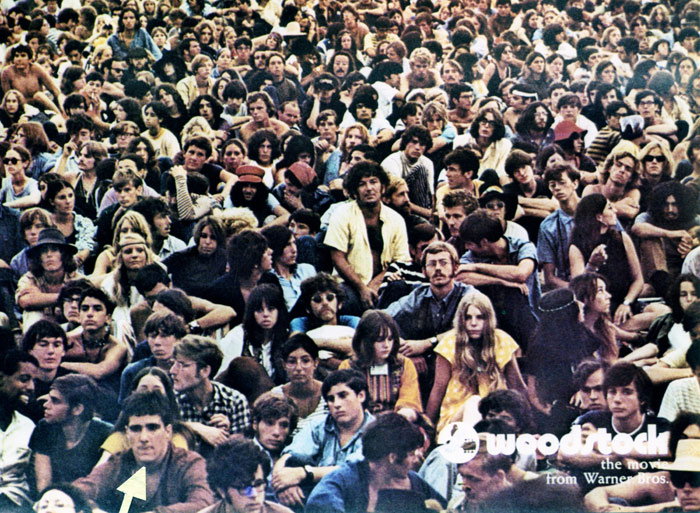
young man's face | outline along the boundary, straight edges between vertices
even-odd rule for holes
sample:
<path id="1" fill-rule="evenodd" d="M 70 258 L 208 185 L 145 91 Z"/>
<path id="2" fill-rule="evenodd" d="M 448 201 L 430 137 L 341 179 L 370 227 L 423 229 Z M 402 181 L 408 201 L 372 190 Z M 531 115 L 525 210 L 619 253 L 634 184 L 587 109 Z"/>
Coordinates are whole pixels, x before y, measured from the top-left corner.
<path id="1" fill-rule="evenodd" d="M 27 66 L 28 65 L 30 61 L 29 56 L 26 52 L 17 52 L 14 57 L 13 61 L 12 61 L 15 66 L 19 68 L 23 68 Z"/>
<path id="2" fill-rule="evenodd" d="M 574 181 L 571 180 L 567 173 L 563 172 L 556 180 L 551 180 L 548 182 L 548 186 L 554 198 L 561 203 L 566 201 L 575 193 L 578 186 L 578 180 Z"/>
<path id="3" fill-rule="evenodd" d="M 71 409 L 67 401 L 59 391 L 53 388 L 49 391 L 48 398 L 44 404 L 44 419 L 50 424 L 59 424 L 64 423 L 71 417 Z"/>
<path id="4" fill-rule="evenodd" d="M 153 222 L 157 236 L 163 239 L 167 239 L 169 237 L 171 229 L 171 219 L 169 215 L 160 213 L 154 216 Z"/>
<path id="5" fill-rule="evenodd" d="M 700 471 L 696 472 L 671 472 L 671 478 L 678 502 L 680 503 L 681 509 L 683 512 L 700 511 Z"/>
<path id="6" fill-rule="evenodd" d="M 277 419 L 268 421 L 263 419 L 258 422 L 253 422 L 253 430 L 258 441 L 264 448 L 273 452 L 279 452 L 284 446 L 289 435 L 291 423 L 289 417 L 284 416 Z"/>
<path id="7" fill-rule="evenodd" d="M 459 237 L 459 228 L 462 222 L 466 217 L 464 209 L 461 205 L 452 207 L 445 208 L 445 216 L 446 220 L 450 233 L 451 237 Z"/>
<path id="8" fill-rule="evenodd" d="M 637 108 L 639 115 L 646 119 L 652 118 L 656 115 L 657 109 L 657 105 L 652 96 L 643 97 L 637 105 Z"/>
<path id="9" fill-rule="evenodd" d="M 267 106 L 263 100 L 258 100 L 253 102 L 248 105 L 248 109 L 249 113 L 253 119 L 257 123 L 261 123 L 268 119 L 269 116 L 267 110 Z"/>
<path id="10" fill-rule="evenodd" d="M 609 387 L 606 392 L 606 398 L 609 410 L 612 412 L 613 420 L 623 421 L 641 414 L 642 406 L 635 386 L 632 382 L 627 385 L 621 386 Z"/>
<path id="11" fill-rule="evenodd" d="M 19 403 L 27 404 L 31 399 L 34 393 L 34 380 L 37 376 L 38 370 L 34 364 L 27 362 L 21 362 L 17 371 L 13 374 L 8 376 L 0 373 L 0 396 L 11 405 L 16 405 Z"/>
<path id="12" fill-rule="evenodd" d="M 363 403 L 365 399 L 365 392 L 361 391 L 357 393 L 345 384 L 343 383 L 331 387 L 326 397 L 326 401 L 328 405 L 330 413 L 337 424 L 344 425 L 352 425 L 359 421 L 364 415 Z"/>
<path id="13" fill-rule="evenodd" d="M 178 341 L 174 335 L 166 335 L 160 332 L 148 334 L 147 339 L 149 347 L 153 355 L 158 360 L 163 361 L 172 360 L 175 343 Z"/>
<path id="14" fill-rule="evenodd" d="M 513 175 L 516 182 L 522 185 L 527 185 L 534 181 L 534 173 L 533 169 L 531 165 L 526 165 L 517 169 Z"/>
<path id="15" fill-rule="evenodd" d="M 98 331 L 105 327 L 111 320 L 111 316 L 108 314 L 104 304 L 96 298 L 86 296 L 80 305 L 80 321 L 81 325 L 85 331 Z"/>
<path id="16" fill-rule="evenodd" d="M 426 149 L 426 145 L 421 142 L 417 137 L 412 137 L 407 143 L 404 151 L 408 159 L 412 161 L 418 160 L 424 153 Z"/>
<path id="17" fill-rule="evenodd" d="M 180 392 L 188 391 L 193 389 L 200 385 L 208 376 L 209 370 L 209 366 L 198 370 L 196 362 L 183 356 L 178 356 L 170 369 L 170 374 L 172 378 L 175 391 Z"/>
<path id="18" fill-rule="evenodd" d="M 143 114 L 143 118 L 144 124 L 146 128 L 152 128 L 160 126 L 160 120 L 153 109 L 150 107 L 144 110 Z"/>
<path id="19" fill-rule="evenodd" d="M 207 158 L 206 151 L 192 144 L 186 149 L 184 157 L 185 159 L 184 166 L 187 171 L 198 171 L 202 168 L 205 163 Z"/>
<path id="20" fill-rule="evenodd" d="M 368 176 L 361 178 L 357 187 L 357 204 L 369 206 L 376 205 L 381 199 L 383 191 L 383 186 L 379 178 L 375 176 Z"/>
<path id="21" fill-rule="evenodd" d="M 432 287 L 443 287 L 449 285 L 453 278 L 455 269 L 449 252 L 444 251 L 439 253 L 426 255 L 425 265 L 423 271 L 429 282 Z"/>
<path id="22" fill-rule="evenodd" d="M 334 292 L 328 291 L 322 291 L 314 294 L 310 300 L 310 305 L 311 315 L 324 324 L 332 324 L 336 322 L 337 317 L 337 313 L 340 307 L 337 296 Z"/>
<path id="23" fill-rule="evenodd" d="M 233 507 L 232 511 L 243 513 L 262 513 L 265 499 L 265 493 L 266 481 L 262 467 L 258 465 L 253 481 L 240 488 L 228 487 L 225 493 L 226 500 Z"/>
<path id="24" fill-rule="evenodd" d="M 460 165 L 455 163 L 450 163 L 446 168 L 446 173 L 448 185 L 450 189 L 456 189 L 465 187 L 468 183 L 469 177 L 468 175 L 462 173 L 462 169 Z"/>
<path id="25" fill-rule="evenodd" d="M 318 123 L 318 130 L 320 138 L 326 140 L 335 141 L 337 137 L 337 125 L 333 119 L 329 117 Z"/>
<path id="26" fill-rule="evenodd" d="M 42 337 L 36 342 L 34 347 L 28 352 L 38 360 L 40 369 L 47 371 L 52 371 L 58 368 L 65 353 L 65 347 L 63 341 L 60 337 Z"/>
<path id="27" fill-rule="evenodd" d="M 127 183 L 117 190 L 115 187 L 115 191 L 117 198 L 118 203 L 123 207 L 127 208 L 135 204 L 142 192 L 142 186 L 136 187 L 131 183 Z"/>
<path id="28" fill-rule="evenodd" d="M 293 220 L 290 220 L 289 228 L 292 232 L 295 238 L 298 239 L 303 236 L 307 235 L 311 235 L 309 226 L 307 224 Z"/>
<path id="29" fill-rule="evenodd" d="M 145 415 L 141 416 L 133 416 L 129 417 L 126 433 L 127 433 L 127 438 L 137 464 L 151 466 L 156 465 L 164 459 L 168 450 L 172 433 L 172 429 L 171 425 L 165 426 L 160 415 Z"/>
<path id="30" fill-rule="evenodd" d="M 607 406 L 605 395 L 603 392 L 603 379 L 604 375 L 602 369 L 598 369 L 589 376 L 584 384 L 579 391 L 579 394 L 581 398 L 581 407 L 585 410 L 605 410 Z"/>
<path id="31" fill-rule="evenodd" d="M 295 125 L 299 122 L 301 118 L 299 106 L 296 104 L 289 104 L 285 106 L 283 111 L 279 113 L 279 119 L 289 126 L 291 127 Z"/>
<path id="32" fill-rule="evenodd" d="M 663 210 L 663 215 L 666 221 L 673 222 L 678 220 L 680 213 L 678 203 L 673 195 L 669 195 L 666 199 Z"/>

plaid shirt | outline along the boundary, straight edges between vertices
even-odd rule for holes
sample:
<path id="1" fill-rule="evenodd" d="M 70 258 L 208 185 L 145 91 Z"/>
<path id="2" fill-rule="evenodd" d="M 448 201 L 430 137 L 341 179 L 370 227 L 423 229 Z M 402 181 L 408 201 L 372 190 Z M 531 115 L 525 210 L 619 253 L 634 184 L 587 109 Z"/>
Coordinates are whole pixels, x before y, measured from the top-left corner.
<path id="1" fill-rule="evenodd" d="M 197 422 L 208 424 L 212 416 L 216 414 L 222 414 L 228 417 L 230 422 L 230 434 L 243 432 L 250 426 L 250 417 L 247 399 L 239 392 L 226 386 L 216 382 L 212 382 L 213 390 L 212 400 L 200 410 L 197 409 L 186 393 L 180 393 L 176 396 L 181 415 L 182 421 Z"/>

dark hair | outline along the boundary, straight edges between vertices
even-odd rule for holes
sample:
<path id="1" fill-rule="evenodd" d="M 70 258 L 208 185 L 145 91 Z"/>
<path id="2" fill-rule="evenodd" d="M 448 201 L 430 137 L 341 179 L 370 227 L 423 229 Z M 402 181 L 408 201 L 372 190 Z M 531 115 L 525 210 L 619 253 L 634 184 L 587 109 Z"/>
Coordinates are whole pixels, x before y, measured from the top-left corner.
<path id="1" fill-rule="evenodd" d="M 685 273 L 678 276 L 671 284 L 667 290 L 665 297 L 666 303 L 671 309 L 673 320 L 678 323 L 681 322 L 684 316 L 684 312 L 680 304 L 680 292 L 681 284 L 685 282 L 690 282 L 693 286 L 696 296 L 700 298 L 700 278 L 691 273 Z"/>
<path id="2" fill-rule="evenodd" d="M 238 277 L 245 278 L 251 276 L 255 268 L 260 264 L 263 255 L 269 246 L 267 241 L 264 236 L 257 232 L 252 230 L 245 230 L 235 236 L 229 241 L 227 250 L 228 260 L 232 273 L 235 273 Z"/>
<path id="3" fill-rule="evenodd" d="M 216 216 L 208 215 L 199 220 L 195 226 L 193 232 L 193 239 L 198 246 L 202 232 L 205 227 L 209 227 L 212 235 L 213 235 L 217 243 L 217 250 L 225 248 L 226 236 L 226 232 L 220 220 Z"/>
<path id="4" fill-rule="evenodd" d="M 226 493 L 229 488 L 241 488 L 250 484 L 253 480 L 258 467 L 263 468 L 263 473 L 266 477 L 271 470 L 270 457 L 252 440 L 239 437 L 234 437 L 215 447 L 212 455 L 207 461 L 207 478 L 211 489 L 219 493 Z"/>
<path id="5" fill-rule="evenodd" d="M 528 154 L 521 150 L 513 149 L 505 160 L 505 173 L 512 179 L 515 173 L 520 169 L 528 165 L 532 166 L 533 162 L 533 158 Z"/>
<path id="6" fill-rule="evenodd" d="M 488 413 L 505 411 L 512 415 L 516 423 L 518 432 L 522 433 L 527 432 L 533 427 L 533 421 L 531 409 L 529 403 L 519 392 L 512 390 L 497 390 L 490 393 L 479 402 L 478 410 L 484 419 Z"/>
<path id="7" fill-rule="evenodd" d="M 459 229 L 460 237 L 463 241 L 478 244 L 484 239 L 492 243 L 497 241 L 504 235 L 504 229 L 499 221 L 491 217 L 482 209 L 468 215 L 463 221 Z"/>
<path id="8" fill-rule="evenodd" d="M 281 155 L 281 144 L 276 134 L 271 130 L 263 129 L 255 132 L 248 141 L 247 147 L 248 157 L 257 162 L 259 161 L 259 148 L 262 143 L 266 141 L 272 146 L 271 157 L 272 161 L 276 159 Z"/>
<path id="9" fill-rule="evenodd" d="M 376 462 L 392 454 L 396 455 L 399 461 L 404 460 L 408 454 L 422 446 L 425 440 L 419 428 L 400 414 L 392 412 L 379 414 L 376 419 L 364 429 L 362 437 L 362 453 L 365 459 L 370 462 Z"/>
<path id="10" fill-rule="evenodd" d="M 389 184 L 389 179 L 387 174 L 381 166 L 375 162 L 365 160 L 357 163 L 349 169 L 345 175 L 343 185 L 353 199 L 357 194 L 357 190 L 361 179 L 368 177 L 377 177 L 385 189 Z"/>
<path id="11" fill-rule="evenodd" d="M 148 292 L 152 290 L 157 284 L 161 283 L 167 286 L 171 285 L 171 280 L 166 270 L 161 265 L 154 263 L 146 265 L 138 271 L 135 282 L 135 285 L 140 294 L 144 296 Z"/>
<path id="12" fill-rule="evenodd" d="M 297 223 L 301 223 L 306 224 L 309 228 L 311 233 L 318 233 L 320 229 L 320 217 L 317 213 L 310 209 L 303 208 L 297 210 L 290 215 L 289 222 L 294 221 Z"/>
<path id="13" fill-rule="evenodd" d="M 327 400 L 328 394 L 333 387 L 337 385 L 345 385 L 357 394 L 361 392 L 365 392 L 365 399 L 363 402 L 364 409 L 368 406 L 369 398 L 368 384 L 364 376 L 358 371 L 351 369 L 345 369 L 332 372 L 323 382 L 322 389 L 321 391 L 323 398 Z"/>
<path id="14" fill-rule="evenodd" d="M 93 298 L 102 303 L 105 308 L 106 314 L 112 315 L 113 312 L 117 304 L 101 289 L 96 287 L 91 287 L 81 293 L 80 303 L 81 307 L 86 298 Z"/>
<path id="15" fill-rule="evenodd" d="M 598 193 L 594 193 L 584 197 L 579 201 L 574 218 L 574 226 L 571 233 L 570 244 L 574 245 L 580 250 L 586 261 L 601 239 L 601 224 L 596 215 L 602 214 L 608 203 L 607 198 L 603 195 Z M 609 231 L 611 236 L 616 238 L 620 236 L 618 231 Z"/>
<path id="16" fill-rule="evenodd" d="M 700 340 L 694 340 L 691 344 L 686 353 L 686 361 L 691 370 L 695 373 L 700 369 Z"/>
<path id="17" fill-rule="evenodd" d="M 352 346 L 354 354 L 353 362 L 357 368 L 364 370 L 369 368 L 373 363 L 375 354 L 374 345 L 377 341 L 386 336 L 390 337 L 393 341 L 393 345 L 388 359 L 390 366 L 394 366 L 398 364 L 398 352 L 400 340 L 400 330 L 393 318 L 385 312 L 380 310 L 366 310 L 362 316 L 355 330 L 352 340 Z"/>
<path id="18" fill-rule="evenodd" d="M 62 492 L 69 497 L 73 502 L 75 513 L 92 513 L 93 510 L 88 499 L 82 490 L 71 484 L 65 483 L 56 483 L 50 485 L 42 490 L 38 497 L 37 504 L 41 499 L 41 498 L 49 492 L 54 490 Z"/>
<path id="19" fill-rule="evenodd" d="M 63 345 L 65 351 L 67 348 L 67 338 L 66 333 L 60 325 L 50 320 L 42 319 L 31 325 L 24 335 L 22 341 L 21 348 L 28 353 L 33 350 L 34 347 L 39 340 L 43 338 L 61 338 Z"/>
<path id="20" fill-rule="evenodd" d="M 36 278 L 42 278 L 44 274 L 43 266 L 41 264 L 41 249 L 27 253 L 27 258 L 29 270 Z M 61 246 L 57 246 L 61 252 L 63 268 L 65 274 L 68 275 L 77 269 L 77 265 L 71 253 Z"/>
<path id="21" fill-rule="evenodd" d="M 603 382 L 603 387 L 606 397 L 611 387 L 621 387 L 633 384 L 637 392 L 639 399 L 642 414 L 650 405 L 652 389 L 652 382 L 644 370 L 640 367 L 628 362 L 618 362 L 611 366 L 605 374 Z"/>
<path id="22" fill-rule="evenodd" d="M 173 336 L 177 339 L 183 338 L 187 333 L 187 328 L 182 318 L 169 311 L 160 311 L 151 314 L 146 321 L 144 328 L 144 332 L 147 337 L 151 335 Z"/>
<path id="23" fill-rule="evenodd" d="M 261 234 L 267 239 L 269 246 L 273 252 L 272 258 L 274 262 L 281 257 L 284 251 L 284 250 L 293 238 L 293 233 L 288 227 L 280 225 L 265 226 L 261 231 Z"/>
<path id="24" fill-rule="evenodd" d="M 207 94 L 197 96 L 190 106 L 189 113 L 190 117 L 200 116 L 200 106 L 203 101 L 209 101 L 212 111 L 212 121 L 209 126 L 214 130 L 218 129 L 221 122 L 221 116 L 224 111 L 224 108 L 220 102 L 214 96 Z M 190 138 L 185 145 L 187 147 L 194 138 Z M 211 144 L 208 139 L 202 137 L 200 138 L 205 139 L 211 148 Z M 207 157 L 212 153 L 210 148 Z M 204 150 L 203 146 L 196 145 Z"/>
<path id="25" fill-rule="evenodd" d="M 137 392 L 127 397 L 124 402 L 122 408 L 122 414 L 124 421 L 124 425 L 127 426 L 131 417 L 136 417 L 152 415 L 156 415 L 160 417 L 165 426 L 172 425 L 174 413 L 171 405 L 166 397 L 157 392 Z"/>
<path id="26" fill-rule="evenodd" d="M 695 217 L 696 202 L 692 195 L 691 191 L 681 183 L 673 180 L 657 184 L 652 191 L 648 209 L 654 224 L 661 227 L 666 227 L 670 225 L 665 219 L 663 214 L 666 201 L 669 196 L 673 196 L 676 201 L 679 212 L 678 218 L 672 226 L 683 225 L 691 221 Z"/>
<path id="27" fill-rule="evenodd" d="M 545 183 L 558 180 L 563 174 L 566 174 L 572 182 L 575 181 L 580 180 L 580 172 L 568 163 L 558 163 L 547 167 L 544 172 L 544 176 L 543 176 Z"/>
<path id="28" fill-rule="evenodd" d="M 671 455 L 675 458 L 678 441 L 685 438 L 683 433 L 689 426 L 694 425 L 700 427 L 700 414 L 696 413 L 682 412 L 671 422 L 669 441 L 669 450 Z"/>
<path id="29" fill-rule="evenodd" d="M 64 283 L 59 292 L 58 298 L 55 305 L 59 308 L 63 307 L 64 302 L 72 296 L 76 295 L 80 296 L 86 290 L 94 286 L 90 281 L 85 278 L 78 278 L 80 279 L 71 280 Z"/>
<path id="30" fill-rule="evenodd" d="M 685 313 L 683 320 L 683 328 L 685 331 L 690 333 L 700 322 L 700 301 L 696 301 L 689 306 Z"/>
<path id="31" fill-rule="evenodd" d="M 599 370 L 603 370 L 604 374 L 609 367 L 606 361 L 597 359 L 588 359 L 580 362 L 576 368 L 573 375 L 572 380 L 577 390 L 581 389 L 592 374 Z"/>
<path id="32" fill-rule="evenodd" d="M 244 344 L 252 346 L 259 349 L 265 341 L 265 335 L 264 330 L 260 327 L 255 318 L 255 313 L 260 311 L 265 307 L 271 309 L 277 310 L 277 321 L 272 329 L 272 347 L 273 359 L 276 357 L 277 349 L 287 338 L 288 326 L 288 314 L 287 309 L 282 292 L 280 288 L 271 284 L 260 284 L 252 290 L 246 302 L 245 311 L 243 319 Z"/>
<path id="33" fill-rule="evenodd" d="M 290 336 L 290 337 L 282 346 L 280 350 L 280 355 L 284 361 L 289 357 L 290 354 L 298 349 L 301 349 L 308 353 L 314 360 L 318 360 L 319 356 L 319 350 L 317 345 L 306 333 L 296 332 Z"/>
<path id="34" fill-rule="evenodd" d="M 143 198 L 133 205 L 131 209 L 141 214 L 142 214 L 151 227 L 151 231 L 153 232 L 154 224 L 154 220 L 157 215 L 165 215 L 169 216 L 171 212 L 169 205 L 160 197 L 149 197 L 147 198 Z"/>
<path id="35" fill-rule="evenodd" d="M 475 139 L 477 139 L 479 135 L 479 123 L 485 120 L 487 114 L 489 113 L 493 115 L 495 124 L 491 140 L 496 141 L 505 137 L 505 125 L 501 113 L 494 108 L 487 107 L 481 109 L 469 129 L 470 135 Z"/>
<path id="36" fill-rule="evenodd" d="M 540 101 L 535 101 L 537 102 L 529 103 L 520 116 L 515 126 L 516 133 L 525 134 L 534 126 L 535 120 L 535 115 L 538 108 L 542 107 L 546 110 L 548 118 L 545 128 L 545 132 L 547 132 L 554 122 L 554 117 L 551 111 L 547 105 Z"/>
<path id="37" fill-rule="evenodd" d="M 404 151 L 410 141 L 414 138 L 418 139 L 419 143 L 425 147 L 425 151 L 431 150 L 433 143 L 432 138 L 429 130 L 424 125 L 413 125 L 405 130 L 401 138 L 400 146 L 400 150 Z"/>
<path id="38" fill-rule="evenodd" d="M 157 377 L 163 385 L 165 392 L 165 397 L 170 406 L 173 418 L 173 420 L 179 420 L 180 416 L 179 408 L 170 375 L 165 371 L 156 366 L 142 368 L 133 378 L 130 383 L 127 397 L 135 393 L 142 378 L 147 375 L 152 375 Z M 123 430 L 126 425 L 128 419 L 121 413 L 115 425 L 115 430 Z"/>
<path id="39" fill-rule="evenodd" d="M 171 288 L 169 289 L 163 290 L 157 294 L 156 301 L 170 310 L 177 315 L 181 316 L 187 324 L 188 323 L 195 319 L 195 312 L 190 299 L 184 291 L 176 288 Z"/>
<path id="40" fill-rule="evenodd" d="M 290 428 L 289 437 L 296 428 L 298 420 L 298 410 L 296 405 L 292 399 L 282 394 L 272 391 L 268 391 L 259 396 L 255 401 L 251 409 L 251 419 L 253 423 L 258 423 L 263 420 L 268 423 L 272 423 L 283 417 L 289 418 L 290 424 Z"/>
<path id="41" fill-rule="evenodd" d="M 60 377 L 54 380 L 50 387 L 61 394 L 71 409 L 79 405 L 83 405 L 83 411 L 79 416 L 82 421 L 86 421 L 92 418 L 94 413 L 95 399 L 100 395 L 100 391 L 94 379 L 86 375 L 76 373 Z"/>

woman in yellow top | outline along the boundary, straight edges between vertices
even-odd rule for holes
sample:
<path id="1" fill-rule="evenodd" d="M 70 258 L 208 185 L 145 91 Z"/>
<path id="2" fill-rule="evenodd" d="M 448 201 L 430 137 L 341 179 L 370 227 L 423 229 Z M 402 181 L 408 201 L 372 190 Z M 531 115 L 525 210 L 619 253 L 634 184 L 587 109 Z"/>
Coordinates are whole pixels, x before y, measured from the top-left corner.
<path id="1" fill-rule="evenodd" d="M 395 411 L 414 423 L 422 411 L 422 407 L 417 372 L 413 363 L 410 359 L 398 354 L 400 340 L 398 327 L 393 318 L 383 311 L 375 310 L 368 310 L 364 314 L 357 326 L 352 342 L 354 354 L 352 358 L 341 363 L 340 369 L 353 368 L 364 374 L 367 379 L 371 402 L 370 410 L 374 413 L 385 411 Z"/>
<path id="2" fill-rule="evenodd" d="M 487 296 L 477 291 L 471 291 L 466 294 L 459 304 L 455 318 L 455 334 L 444 338 L 435 348 L 436 358 L 435 379 L 425 412 L 434 423 L 439 418 L 437 425 L 438 432 L 452 421 L 462 420 L 462 408 L 469 399 L 476 395 L 484 397 L 493 391 L 505 388 L 521 392 L 526 398 L 526 388 L 516 358 L 520 353 L 520 349 L 516 342 L 505 332 L 496 328 L 496 316 L 491 302 Z"/>

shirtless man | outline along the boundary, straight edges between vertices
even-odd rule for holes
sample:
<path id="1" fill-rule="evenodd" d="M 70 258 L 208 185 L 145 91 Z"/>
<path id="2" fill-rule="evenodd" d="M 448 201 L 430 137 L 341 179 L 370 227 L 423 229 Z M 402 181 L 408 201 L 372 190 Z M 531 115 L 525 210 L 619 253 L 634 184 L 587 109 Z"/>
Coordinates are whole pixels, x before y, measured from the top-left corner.
<path id="1" fill-rule="evenodd" d="M 257 92 L 249 95 L 246 102 L 249 114 L 253 119 L 240 128 L 240 136 L 246 143 L 256 131 L 263 129 L 269 129 L 275 132 L 278 137 L 280 137 L 289 130 L 289 127 L 283 122 L 270 116 L 275 112 L 274 105 L 268 94 L 264 92 Z"/>
<path id="2" fill-rule="evenodd" d="M 2 71 L 0 78 L 2 89 L 6 92 L 11 89 L 15 89 L 22 93 L 27 101 L 43 108 L 47 108 L 59 114 L 64 114 L 58 105 L 46 95 L 43 88 L 47 88 L 57 100 L 60 96 L 60 92 L 53 80 L 39 65 L 32 63 L 33 53 L 30 47 L 25 45 L 17 45 L 10 50 L 10 59 L 11 64 Z"/>

